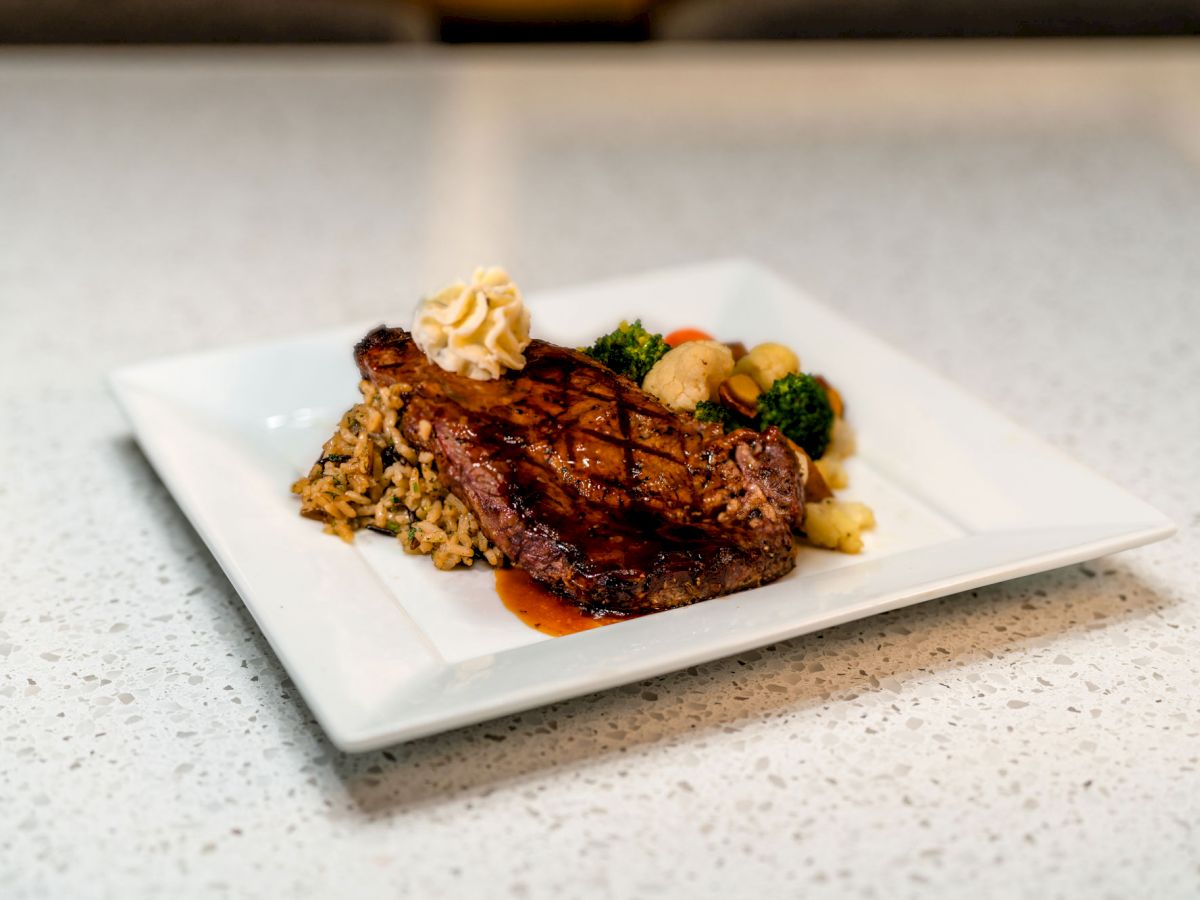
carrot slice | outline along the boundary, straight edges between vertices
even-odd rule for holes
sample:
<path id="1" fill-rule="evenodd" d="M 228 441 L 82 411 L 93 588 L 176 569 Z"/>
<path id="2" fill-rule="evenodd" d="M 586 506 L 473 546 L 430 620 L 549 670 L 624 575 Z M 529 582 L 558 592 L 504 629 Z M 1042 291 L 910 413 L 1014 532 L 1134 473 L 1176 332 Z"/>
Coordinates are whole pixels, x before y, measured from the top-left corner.
<path id="1" fill-rule="evenodd" d="M 693 328 L 683 328 L 672 332 L 665 337 L 665 341 L 669 346 L 673 348 L 690 341 L 707 340 L 713 340 L 712 336 L 701 330 Z"/>

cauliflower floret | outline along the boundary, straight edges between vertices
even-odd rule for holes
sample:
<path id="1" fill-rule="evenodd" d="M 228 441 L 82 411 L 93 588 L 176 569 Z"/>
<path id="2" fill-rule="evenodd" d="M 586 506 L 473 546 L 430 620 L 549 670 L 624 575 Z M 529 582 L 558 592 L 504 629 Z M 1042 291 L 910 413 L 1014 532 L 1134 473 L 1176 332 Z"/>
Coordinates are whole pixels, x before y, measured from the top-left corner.
<path id="1" fill-rule="evenodd" d="M 819 471 L 825 483 L 830 489 L 839 490 L 846 488 L 849 484 L 849 476 L 842 458 L 832 456 L 828 450 L 821 459 L 815 461 L 815 465 Z"/>
<path id="2" fill-rule="evenodd" d="M 672 409 L 692 412 L 699 402 L 713 399 L 721 383 L 733 373 L 734 363 L 730 347 L 716 341 L 688 341 L 667 352 L 648 372 L 642 384 L 643 389 Z"/>
<path id="3" fill-rule="evenodd" d="M 872 510 L 863 503 L 838 500 L 831 498 L 818 502 L 805 504 L 805 533 L 812 544 L 850 554 L 857 554 L 863 549 L 862 532 L 875 526 L 875 518 Z"/>
<path id="4" fill-rule="evenodd" d="M 800 369 L 800 361 L 794 352 L 784 345 L 772 342 L 767 342 L 755 346 L 736 363 L 735 371 L 750 376 L 757 383 L 761 390 L 766 391 L 779 379 L 790 373 L 798 373 Z"/>
<path id="5" fill-rule="evenodd" d="M 831 432 L 830 441 L 823 458 L 845 459 L 856 454 L 857 442 L 854 430 L 844 418 L 836 417 Z"/>

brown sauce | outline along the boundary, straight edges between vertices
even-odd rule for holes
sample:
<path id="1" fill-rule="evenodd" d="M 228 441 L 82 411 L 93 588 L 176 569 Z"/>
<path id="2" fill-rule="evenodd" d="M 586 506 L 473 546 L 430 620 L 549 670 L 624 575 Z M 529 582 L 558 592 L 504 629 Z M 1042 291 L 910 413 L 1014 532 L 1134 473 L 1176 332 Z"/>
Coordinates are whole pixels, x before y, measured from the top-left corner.
<path id="1" fill-rule="evenodd" d="M 509 568 L 495 569 L 495 580 L 497 591 L 504 605 L 526 624 L 543 633 L 553 636 L 562 636 L 615 623 L 631 617 L 612 614 L 594 614 L 584 610 L 552 592 L 531 577 L 523 569 Z"/>

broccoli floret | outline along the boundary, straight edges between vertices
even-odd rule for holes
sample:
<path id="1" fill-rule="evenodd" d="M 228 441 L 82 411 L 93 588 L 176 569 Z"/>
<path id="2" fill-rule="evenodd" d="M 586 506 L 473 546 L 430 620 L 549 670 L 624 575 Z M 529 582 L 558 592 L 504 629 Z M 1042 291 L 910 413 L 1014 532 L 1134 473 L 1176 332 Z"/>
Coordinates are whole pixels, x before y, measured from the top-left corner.
<path id="1" fill-rule="evenodd" d="M 721 424 L 727 431 L 737 427 L 733 412 L 721 404 L 716 402 L 704 400 L 697 403 L 694 412 L 695 418 L 700 421 Z"/>
<path id="2" fill-rule="evenodd" d="M 591 347 L 584 348 L 583 352 L 618 373 L 629 377 L 639 384 L 654 365 L 670 348 L 659 334 L 649 333 L 637 319 L 633 324 L 623 321 L 616 330 L 597 339 Z"/>
<path id="3" fill-rule="evenodd" d="M 756 428 L 755 423 L 746 419 L 733 410 L 717 402 L 711 401 L 698 401 L 694 411 L 695 418 L 700 421 L 721 424 L 726 432 L 745 427 Z"/>
<path id="4" fill-rule="evenodd" d="M 826 391 L 812 375 L 792 373 L 777 380 L 758 399 L 759 418 L 763 429 L 773 424 L 803 449 L 813 459 L 818 459 L 824 454 L 829 442 L 834 416 Z"/>

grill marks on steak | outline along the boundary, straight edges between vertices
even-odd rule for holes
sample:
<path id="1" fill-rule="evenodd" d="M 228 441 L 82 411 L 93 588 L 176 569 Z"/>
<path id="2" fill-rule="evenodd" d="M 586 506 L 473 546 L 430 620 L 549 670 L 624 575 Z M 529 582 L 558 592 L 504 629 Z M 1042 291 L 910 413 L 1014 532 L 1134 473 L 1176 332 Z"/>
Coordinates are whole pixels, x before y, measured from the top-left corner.
<path id="1" fill-rule="evenodd" d="M 383 387 L 406 383 L 412 389 L 399 424 L 407 440 L 434 453 L 442 479 L 478 516 L 484 532 L 516 566 L 579 604 L 598 609 L 633 612 L 667 608 L 758 585 L 779 578 L 794 566 L 792 529 L 801 525 L 803 488 L 796 457 L 776 430 L 721 433 L 721 428 L 676 415 L 630 381 L 576 351 L 535 340 L 526 348 L 526 368 L 492 381 L 478 381 L 447 372 L 427 360 L 406 331 L 381 327 L 368 334 L 354 351 L 362 375 Z"/>

